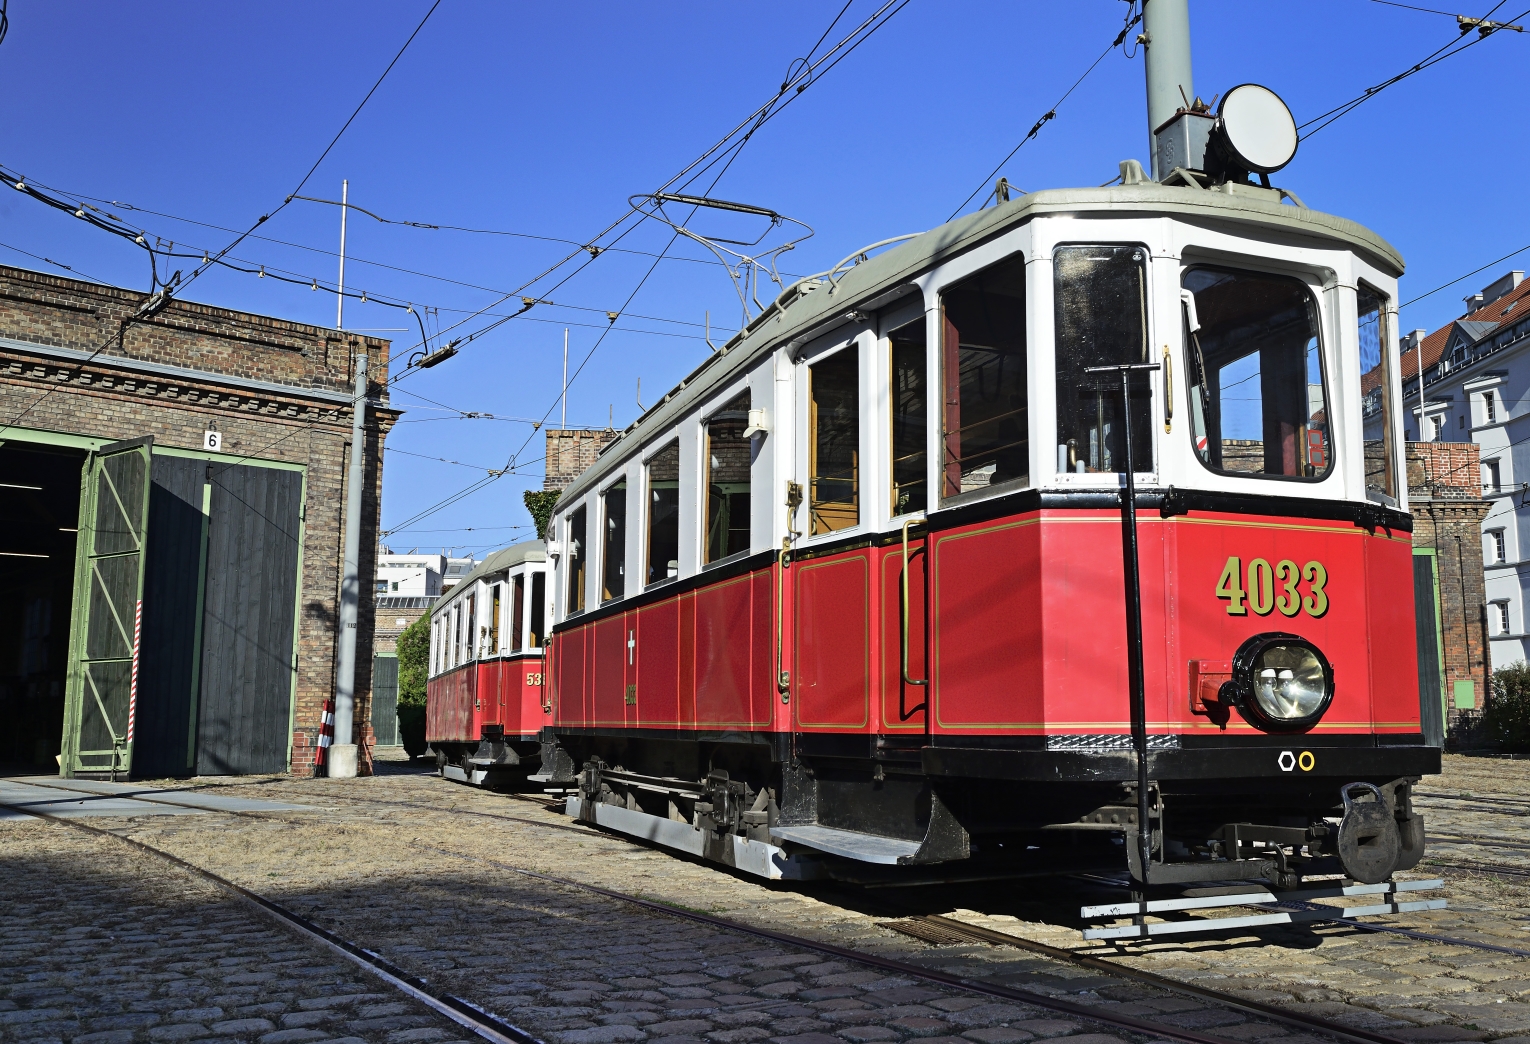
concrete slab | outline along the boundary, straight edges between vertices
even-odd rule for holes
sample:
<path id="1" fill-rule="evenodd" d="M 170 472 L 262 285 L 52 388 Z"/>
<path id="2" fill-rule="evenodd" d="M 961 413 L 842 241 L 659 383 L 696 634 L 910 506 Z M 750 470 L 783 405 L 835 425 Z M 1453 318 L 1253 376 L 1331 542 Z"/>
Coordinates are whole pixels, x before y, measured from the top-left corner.
<path id="1" fill-rule="evenodd" d="M 13 815 L 34 810 L 58 816 L 125 816 L 203 813 L 207 811 L 290 811 L 311 809 L 315 806 L 275 802 L 210 793 L 205 789 L 156 787 L 94 780 L 71 780 L 48 776 L 0 779 L 0 804 Z"/>

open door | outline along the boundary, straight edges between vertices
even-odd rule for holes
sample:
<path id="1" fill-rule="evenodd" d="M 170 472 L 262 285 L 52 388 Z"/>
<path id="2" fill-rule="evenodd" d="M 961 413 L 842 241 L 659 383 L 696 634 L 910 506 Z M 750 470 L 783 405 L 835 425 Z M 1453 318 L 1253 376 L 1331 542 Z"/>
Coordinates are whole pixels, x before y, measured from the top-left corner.
<path id="1" fill-rule="evenodd" d="M 80 518 L 64 744 L 60 769 L 64 776 L 104 776 L 114 779 L 131 771 L 140 638 L 152 436 L 105 446 L 88 458 Z"/>

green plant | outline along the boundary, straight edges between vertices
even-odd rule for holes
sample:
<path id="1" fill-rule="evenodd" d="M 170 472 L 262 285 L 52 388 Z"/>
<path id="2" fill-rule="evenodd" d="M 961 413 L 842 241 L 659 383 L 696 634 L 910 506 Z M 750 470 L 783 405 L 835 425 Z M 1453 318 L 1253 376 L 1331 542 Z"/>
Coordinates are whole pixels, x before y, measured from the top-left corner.
<path id="1" fill-rule="evenodd" d="M 1494 670 L 1492 688 L 1485 698 L 1480 727 L 1485 737 L 1513 751 L 1530 750 L 1530 663 L 1519 661 Z"/>
<path id="2" fill-rule="evenodd" d="M 397 638 L 398 670 L 398 707 L 415 706 L 423 707 L 426 702 L 426 689 L 430 633 L 430 614 L 426 613 L 407 627 Z"/>
<path id="3" fill-rule="evenodd" d="M 524 502 L 536 528 L 537 540 L 547 540 L 547 529 L 553 509 L 560 495 L 559 490 L 527 490 L 523 495 Z"/>

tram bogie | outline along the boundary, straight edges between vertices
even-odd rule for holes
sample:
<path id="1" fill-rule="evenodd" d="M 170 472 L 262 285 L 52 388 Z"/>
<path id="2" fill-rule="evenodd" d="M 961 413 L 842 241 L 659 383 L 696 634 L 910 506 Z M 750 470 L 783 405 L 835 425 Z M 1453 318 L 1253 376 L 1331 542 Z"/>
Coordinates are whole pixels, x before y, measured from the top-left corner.
<path id="1" fill-rule="evenodd" d="M 544 651 L 549 615 L 548 566 L 543 543 L 533 540 L 492 554 L 448 592 L 432 610 L 426 737 L 443 777 L 483 786 L 520 783 L 540 766 L 540 733 L 551 718 L 545 678 Z"/>

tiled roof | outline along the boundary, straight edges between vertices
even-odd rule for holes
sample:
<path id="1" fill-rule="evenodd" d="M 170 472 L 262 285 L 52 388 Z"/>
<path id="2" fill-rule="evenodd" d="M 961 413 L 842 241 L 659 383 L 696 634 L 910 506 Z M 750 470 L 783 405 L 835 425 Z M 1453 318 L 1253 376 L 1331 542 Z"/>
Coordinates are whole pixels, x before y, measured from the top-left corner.
<path id="1" fill-rule="evenodd" d="M 1430 334 L 1422 342 L 1423 365 L 1426 371 L 1439 361 L 1449 341 L 1452 328 L 1458 323 L 1471 324 L 1463 329 L 1473 336 L 1473 340 L 1479 340 L 1496 329 L 1519 321 L 1530 315 L 1530 280 L 1527 280 L 1501 298 L 1451 322 Z M 1418 375 L 1418 350 L 1409 350 L 1401 356 L 1401 372 L 1405 387 L 1410 378 L 1416 383 Z"/>

